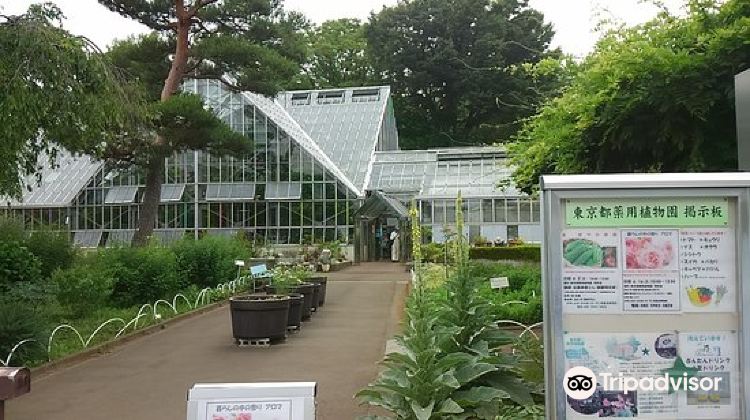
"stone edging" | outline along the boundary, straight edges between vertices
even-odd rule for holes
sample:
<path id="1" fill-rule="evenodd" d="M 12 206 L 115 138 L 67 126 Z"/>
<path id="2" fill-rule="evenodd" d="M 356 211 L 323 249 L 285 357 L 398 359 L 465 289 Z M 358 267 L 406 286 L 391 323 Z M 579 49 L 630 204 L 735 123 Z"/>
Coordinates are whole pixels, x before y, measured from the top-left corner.
<path id="1" fill-rule="evenodd" d="M 223 306 L 229 301 L 223 300 L 175 316 L 157 324 L 125 334 L 115 339 L 110 340 L 100 344 L 46 363 L 30 369 L 32 374 L 35 378 L 47 376 L 59 370 L 76 365 L 97 356 L 106 354 L 110 352 L 114 349 L 124 345 L 138 338 L 155 333 L 166 328 L 166 327 L 214 310 Z"/>

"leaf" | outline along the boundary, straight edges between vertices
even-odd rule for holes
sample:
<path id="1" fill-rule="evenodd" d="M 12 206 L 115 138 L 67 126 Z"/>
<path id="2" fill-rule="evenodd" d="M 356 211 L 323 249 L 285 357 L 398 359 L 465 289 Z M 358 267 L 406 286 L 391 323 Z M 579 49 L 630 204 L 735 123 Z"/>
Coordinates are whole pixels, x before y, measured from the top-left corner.
<path id="1" fill-rule="evenodd" d="M 496 371 L 497 369 L 494 365 L 486 363 L 473 363 L 475 364 L 466 365 L 456 370 L 455 375 L 458 382 L 462 385 L 464 385 L 488 373 Z"/>
<path id="2" fill-rule="evenodd" d="M 457 391 L 452 394 L 452 398 L 462 405 L 476 405 L 482 402 L 487 402 L 509 398 L 509 394 L 502 390 L 485 386 L 479 386 L 464 390 Z"/>
<path id="3" fill-rule="evenodd" d="M 417 401 L 411 401 L 411 407 L 412 411 L 418 420 L 429 420 L 433 413 L 433 409 L 436 402 L 433 399 L 428 405 L 424 407 L 420 406 Z"/>
<path id="4" fill-rule="evenodd" d="M 464 412 L 464 409 L 458 404 L 454 401 L 452 399 L 448 398 L 441 403 L 437 413 L 446 414 L 459 414 Z"/>

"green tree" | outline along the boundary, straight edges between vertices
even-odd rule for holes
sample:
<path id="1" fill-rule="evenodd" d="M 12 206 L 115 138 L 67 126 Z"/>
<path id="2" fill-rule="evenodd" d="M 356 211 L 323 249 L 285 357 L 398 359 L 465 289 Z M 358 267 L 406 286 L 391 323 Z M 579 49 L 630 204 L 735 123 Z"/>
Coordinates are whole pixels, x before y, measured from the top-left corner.
<path id="1" fill-rule="evenodd" d="M 631 28 L 609 33 L 598 43 L 594 52 L 585 59 L 569 87 L 558 97 L 547 102 L 538 114 L 528 120 L 512 149 L 517 167 L 514 178 L 517 184 L 529 192 L 536 187 L 540 175 L 546 173 L 629 172 L 670 172 L 737 169 L 733 76 L 748 67 L 750 60 L 750 1 L 746 0 L 691 0 L 686 17 L 677 17 L 664 12 L 651 22 Z"/>
<path id="2" fill-rule="evenodd" d="M 528 94 L 533 82 L 521 72 L 512 69 L 525 63 L 535 63 L 548 55 L 547 49 L 553 33 L 550 25 L 544 23 L 542 14 L 529 7 L 527 0 L 412 0 L 402 2 L 371 16 L 366 34 L 375 69 L 393 89 L 400 136 L 403 148 L 420 148 L 432 146 L 455 146 L 490 143 L 509 138 L 520 126 L 519 120 L 535 113 L 535 95 Z"/>
<path id="3" fill-rule="evenodd" d="M 60 27 L 63 16 L 58 8 L 50 4 L 31 6 L 26 14 L 18 16 L 0 16 L 0 153 L 0 195 L 20 197 L 24 187 L 29 187 L 26 176 L 36 174 L 39 182 L 39 166 L 54 165 L 59 148 L 98 155 L 104 151 L 102 145 L 123 141 L 127 133 L 144 122 L 138 95 L 112 70 L 110 65 L 94 45 L 85 38 L 71 35 Z"/>
<path id="4" fill-rule="evenodd" d="M 311 28 L 306 33 L 306 38 L 309 50 L 309 56 L 301 74 L 296 78 L 290 87 L 300 89 L 316 89 L 371 85 L 376 81 L 374 69 L 367 51 L 367 41 L 365 37 L 364 28 L 360 21 L 356 19 L 339 19 L 324 22 L 322 25 Z"/>
<path id="5" fill-rule="evenodd" d="M 216 122 L 214 117 L 206 115 L 198 99 L 189 95 L 177 94 L 185 77 L 220 77 L 229 73 L 236 81 L 236 87 L 265 94 L 275 94 L 281 86 L 298 72 L 299 64 L 304 58 L 305 49 L 297 31 L 307 23 L 301 15 L 285 13 L 280 0 L 98 0 L 101 4 L 122 15 L 136 20 L 154 30 L 154 34 L 125 41 L 115 46 L 111 54 L 114 61 L 126 66 L 127 70 L 150 90 L 150 96 L 161 102 L 153 107 L 159 117 L 155 123 L 155 135 L 150 137 L 146 146 L 137 148 L 143 156 L 139 165 L 145 172 L 146 187 L 133 244 L 145 245 L 155 225 L 164 173 L 164 158 L 182 149 L 208 149 L 216 153 L 230 151 L 241 153 L 251 146 L 238 135 L 233 135 L 227 126 Z"/>

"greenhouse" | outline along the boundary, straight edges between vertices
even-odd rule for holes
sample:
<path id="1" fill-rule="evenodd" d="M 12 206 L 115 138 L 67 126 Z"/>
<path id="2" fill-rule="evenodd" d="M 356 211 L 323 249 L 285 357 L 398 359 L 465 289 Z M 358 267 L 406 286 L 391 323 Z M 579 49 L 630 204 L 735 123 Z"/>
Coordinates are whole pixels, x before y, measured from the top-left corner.
<path id="1" fill-rule="evenodd" d="M 216 156 L 200 151 L 185 152 L 166 159 L 158 221 L 153 234 L 164 243 L 187 236 L 230 235 L 241 233 L 266 244 L 295 244 L 337 241 L 353 244 L 355 226 L 366 228 L 368 234 L 379 234 L 395 227 L 394 216 L 386 205 L 382 213 L 355 218 L 356 210 L 375 190 L 406 205 L 415 198 L 424 224 L 431 227 L 433 241 L 444 240 L 444 226 L 453 223 L 455 195 L 461 190 L 465 200 L 469 236 L 505 240 L 518 237 L 533 241 L 539 239 L 539 204 L 511 188 L 496 187 L 509 173 L 504 149 L 493 147 L 408 151 L 400 151 L 389 87 L 368 87 L 310 91 L 286 91 L 271 99 L 251 92 L 237 92 L 219 80 L 198 79 L 186 81 L 182 89 L 198 94 L 229 126 L 254 142 L 253 154 L 243 157 Z M 145 180 L 138 170 L 123 170 L 88 157 L 61 153 L 57 167 L 42 170 L 42 182 L 24 193 L 21 200 L 10 200 L 5 211 L 22 218 L 29 231 L 46 225 L 71 231 L 76 244 L 85 248 L 130 242 L 135 231 Z"/>

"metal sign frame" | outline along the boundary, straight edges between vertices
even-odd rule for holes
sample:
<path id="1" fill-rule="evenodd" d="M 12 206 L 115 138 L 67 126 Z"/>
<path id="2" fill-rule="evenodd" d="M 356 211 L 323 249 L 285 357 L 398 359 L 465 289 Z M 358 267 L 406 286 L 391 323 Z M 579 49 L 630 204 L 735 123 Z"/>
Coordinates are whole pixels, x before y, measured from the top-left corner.
<path id="1" fill-rule="evenodd" d="M 545 354 L 546 418 L 553 420 L 566 420 L 567 399 L 562 385 L 565 369 L 562 281 L 562 250 L 560 244 L 561 233 L 566 227 L 563 200 L 595 198 L 625 198 L 728 197 L 735 200 L 735 222 L 737 301 L 738 387 L 740 418 L 747 418 L 750 414 L 747 405 L 750 401 L 750 378 L 743 373 L 750 362 L 750 335 L 745 333 L 745 325 L 750 325 L 750 311 L 743 308 L 750 308 L 750 290 L 743 290 L 743 285 L 750 284 L 750 173 L 713 173 L 709 174 L 650 174 L 543 176 L 541 180 L 544 239 L 542 257 Z"/>

